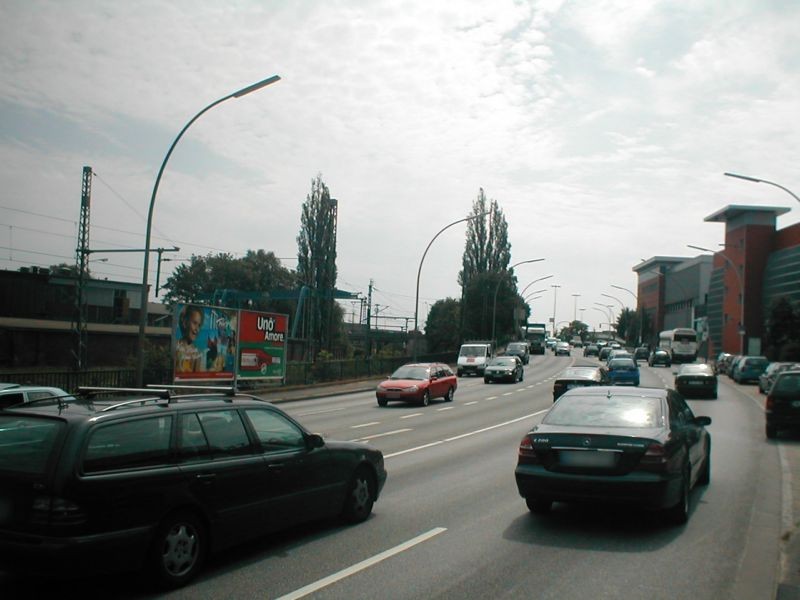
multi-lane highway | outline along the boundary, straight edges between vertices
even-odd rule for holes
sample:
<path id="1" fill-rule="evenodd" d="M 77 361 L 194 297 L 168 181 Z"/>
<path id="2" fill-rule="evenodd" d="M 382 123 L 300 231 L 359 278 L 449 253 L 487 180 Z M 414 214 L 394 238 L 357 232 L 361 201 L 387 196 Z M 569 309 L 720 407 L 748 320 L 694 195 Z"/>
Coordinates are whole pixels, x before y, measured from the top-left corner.
<path id="1" fill-rule="evenodd" d="M 779 444 L 765 441 L 762 406 L 755 386 L 743 387 L 721 377 L 719 399 L 689 401 L 695 413 L 712 417 L 712 484 L 693 490 L 689 523 L 680 527 L 666 526 L 658 516 L 623 508 L 556 504 L 548 516 L 531 515 L 516 490 L 514 474 L 518 441 L 552 404 L 552 380 L 572 362 L 598 362 L 594 359 L 555 357 L 549 354 L 533 357 L 520 384 L 485 384 L 481 378 L 461 378 L 453 403 L 433 402 L 427 407 L 393 404 L 380 409 L 371 391 L 281 404 L 293 417 L 328 438 L 366 441 L 384 451 L 389 478 L 370 520 L 352 528 L 335 522 L 299 528 L 250 544 L 214 558 L 194 583 L 165 597 L 176 598 L 554 598 L 638 598 L 747 599 L 772 597 L 780 574 L 780 537 L 786 521 L 786 492 L 781 481 L 789 477 Z M 144 598 L 150 593 L 126 576 L 75 582 L 80 592 Z M 642 386 L 672 385 L 672 370 L 642 364 Z"/>

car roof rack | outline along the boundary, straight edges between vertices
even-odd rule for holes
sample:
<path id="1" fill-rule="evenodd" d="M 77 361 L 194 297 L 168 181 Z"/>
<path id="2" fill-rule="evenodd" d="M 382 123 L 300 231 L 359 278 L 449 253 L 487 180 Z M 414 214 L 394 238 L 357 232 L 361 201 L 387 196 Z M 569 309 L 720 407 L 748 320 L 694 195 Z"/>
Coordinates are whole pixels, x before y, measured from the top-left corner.
<path id="1" fill-rule="evenodd" d="M 163 385 L 156 388 L 136 388 L 114 387 L 104 387 L 80 386 L 77 391 L 78 394 L 83 394 L 89 397 L 102 393 L 115 394 L 130 394 L 155 395 L 160 399 L 164 399 L 169 400 L 170 396 L 170 392 Z"/>
<path id="2" fill-rule="evenodd" d="M 161 389 L 172 391 L 188 390 L 193 391 L 211 391 L 217 393 L 221 393 L 227 396 L 235 396 L 239 390 L 234 386 L 194 385 L 181 384 L 161 385 L 148 384 L 148 388 L 152 386 Z"/>

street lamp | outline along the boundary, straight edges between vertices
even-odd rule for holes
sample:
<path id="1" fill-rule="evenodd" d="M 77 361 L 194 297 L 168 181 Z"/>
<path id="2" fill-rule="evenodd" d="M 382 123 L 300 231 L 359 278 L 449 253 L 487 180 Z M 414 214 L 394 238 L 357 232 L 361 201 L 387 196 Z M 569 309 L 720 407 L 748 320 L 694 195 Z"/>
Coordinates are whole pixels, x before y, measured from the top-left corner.
<path id="1" fill-rule="evenodd" d="M 525 296 L 525 291 L 535 283 L 548 279 L 553 277 L 553 275 L 549 275 L 547 276 L 541 277 L 536 279 L 532 281 L 527 285 L 526 285 L 520 293 L 520 296 Z"/>
<path id="2" fill-rule="evenodd" d="M 527 302 L 529 298 L 530 298 L 535 295 L 538 294 L 542 293 L 546 291 L 546 288 L 542 288 L 542 289 L 531 292 L 526 296 L 523 300 Z"/>
<path id="3" fill-rule="evenodd" d="M 562 286 L 558 284 L 551 284 L 551 286 L 554 290 L 554 300 L 553 317 L 552 321 L 553 323 L 553 337 L 556 337 L 556 314 L 557 290 Z"/>
<path id="4" fill-rule="evenodd" d="M 539 258 L 535 259 L 531 259 L 518 262 L 513 265 L 503 272 L 501 276 L 498 280 L 494 294 L 492 325 L 492 334 L 491 338 L 492 342 L 495 342 L 495 334 L 496 312 L 497 295 L 498 295 L 500 284 L 505 276 L 517 266 L 524 264 L 539 262 L 545 260 L 544 258 Z"/>
<path id="5" fill-rule="evenodd" d="M 418 333 L 418 313 L 419 291 L 421 271 L 423 263 L 428 251 L 433 243 L 438 237 L 442 233 L 447 229 L 459 223 L 469 221 L 476 218 L 485 216 L 489 211 L 484 211 L 455 221 L 450 223 L 438 231 L 429 242 L 423 254 L 419 264 L 416 282 L 415 304 L 414 319 L 414 328 L 415 334 Z M 413 357 L 416 361 L 417 353 L 417 344 L 414 342 L 413 349 Z"/>
<path id="6" fill-rule="evenodd" d="M 638 345 L 641 346 L 642 344 L 642 337 L 644 322 L 644 309 L 639 307 L 638 296 L 632 291 L 624 287 L 612 284 L 610 284 L 611 287 L 625 291 L 632 295 L 637 306 L 637 310 L 640 314 L 640 322 L 638 340 Z"/>
<path id="7" fill-rule="evenodd" d="M 582 295 L 577 293 L 573 293 L 572 295 L 574 299 L 574 307 L 573 322 L 577 320 L 577 299 Z"/>
<path id="8" fill-rule="evenodd" d="M 148 276 L 152 220 L 156 197 L 162 174 L 171 155 L 178 142 L 190 126 L 201 116 L 206 112 L 217 105 L 232 98 L 239 98 L 265 87 L 280 80 L 279 75 L 275 75 L 237 91 L 211 103 L 195 115 L 182 129 L 172 143 L 159 169 L 152 193 L 149 207 L 145 238 L 144 258 L 140 307 L 140 317 L 138 337 L 137 360 L 137 387 L 142 387 L 143 383 L 144 359 L 144 346 L 147 321 L 148 283 Z"/>
<path id="9" fill-rule="evenodd" d="M 736 276 L 740 294 L 739 296 L 740 302 L 740 319 L 738 332 L 740 336 L 740 350 L 741 354 L 745 354 L 745 342 L 746 330 L 744 320 L 745 313 L 744 310 L 744 302 L 745 298 L 744 293 L 744 287 L 742 279 L 738 269 L 731 259 L 727 257 L 724 253 L 718 253 L 731 267 Z M 693 249 L 714 254 L 718 254 L 714 250 L 689 244 L 687 246 Z"/>
<path id="10" fill-rule="evenodd" d="M 800 202 L 800 198 L 792 192 L 783 186 L 771 181 L 765 180 L 758 178 L 737 174 L 726 172 L 723 175 L 727 176 L 753 182 L 759 183 L 763 183 L 771 185 L 779 188 L 791 195 L 794 199 Z"/>

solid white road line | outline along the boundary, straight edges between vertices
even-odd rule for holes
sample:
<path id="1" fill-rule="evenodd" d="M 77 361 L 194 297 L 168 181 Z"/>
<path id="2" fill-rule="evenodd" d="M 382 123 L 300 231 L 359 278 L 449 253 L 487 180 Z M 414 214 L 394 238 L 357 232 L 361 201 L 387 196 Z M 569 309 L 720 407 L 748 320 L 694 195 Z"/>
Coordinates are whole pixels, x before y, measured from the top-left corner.
<path id="1" fill-rule="evenodd" d="M 364 440 L 368 440 L 386 436 L 394 435 L 410 431 L 414 429 L 406 428 L 404 429 L 396 430 L 388 432 L 366 436 L 353 441 Z"/>
<path id="2" fill-rule="evenodd" d="M 384 457 L 386 459 L 398 456 L 420 450 L 439 445 L 445 442 L 440 440 L 434 442 L 400 451 L 389 454 L 385 454 Z"/>
<path id="3" fill-rule="evenodd" d="M 297 413 L 297 416 L 305 416 L 339 411 L 346 410 L 346 408 L 342 407 L 340 408 L 324 409 L 320 410 L 310 411 L 299 413 Z"/>
<path id="4" fill-rule="evenodd" d="M 498 428 L 501 427 L 519 422 L 544 413 L 550 409 L 545 409 L 531 414 L 508 421 L 484 428 L 457 436 L 445 439 L 444 442 L 449 442 L 461 439 Z"/>
<path id="5" fill-rule="evenodd" d="M 280 597 L 276 600 L 297 600 L 359 572 L 407 550 L 440 534 L 448 529 L 441 527 L 437 527 L 408 541 L 387 550 L 349 567 L 288 594 Z"/>
<path id="6" fill-rule="evenodd" d="M 378 425 L 381 423 L 379 422 L 370 422 L 368 423 L 360 424 L 356 425 L 352 425 L 351 428 L 355 429 L 365 427 L 371 426 Z"/>

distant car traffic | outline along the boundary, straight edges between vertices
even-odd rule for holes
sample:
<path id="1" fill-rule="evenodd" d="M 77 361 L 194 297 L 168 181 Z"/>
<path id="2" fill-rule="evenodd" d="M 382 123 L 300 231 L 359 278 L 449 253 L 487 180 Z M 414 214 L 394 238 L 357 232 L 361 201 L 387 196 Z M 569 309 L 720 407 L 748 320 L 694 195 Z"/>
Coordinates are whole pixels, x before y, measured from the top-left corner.
<path id="1" fill-rule="evenodd" d="M 587 344 L 583 350 L 583 356 L 587 357 L 592 356 L 598 356 L 600 351 L 599 347 L 595 344 Z"/>
<path id="2" fill-rule="evenodd" d="M 607 364 L 607 368 L 608 378 L 612 385 L 629 385 L 638 386 L 640 383 L 640 372 L 637 364 L 631 357 L 612 357 Z"/>
<path id="3" fill-rule="evenodd" d="M 767 438 L 775 438 L 782 429 L 800 429 L 800 369 L 790 369 L 781 372 L 776 377 L 768 393 L 765 405 L 765 411 L 766 423 L 765 430 Z"/>
<path id="4" fill-rule="evenodd" d="M 609 345 L 605 345 L 600 348 L 598 357 L 600 361 L 607 361 L 609 355 L 613 349 Z"/>
<path id="5" fill-rule="evenodd" d="M 0 383 L 0 409 L 19 404 L 23 404 L 29 402 L 46 398 L 67 398 L 71 396 L 61 388 L 44 386 L 24 385 L 13 383 Z"/>
<path id="6" fill-rule="evenodd" d="M 675 389 L 685 397 L 699 397 L 715 399 L 718 397 L 718 385 L 717 376 L 710 365 L 702 363 L 688 363 L 680 366 L 675 376 L 674 381 Z"/>
<path id="7" fill-rule="evenodd" d="M 578 366 L 565 369 L 554 381 L 553 392 L 553 400 L 554 402 L 567 391 L 574 388 L 590 386 L 609 385 L 609 381 L 606 368 L 597 366 Z"/>
<path id="8" fill-rule="evenodd" d="M 666 350 L 660 349 L 654 349 L 650 354 L 648 361 L 648 365 L 652 367 L 658 365 L 669 367 L 671 366 L 672 362 L 670 354 Z"/>
<path id="9" fill-rule="evenodd" d="M 484 371 L 484 382 L 489 383 L 499 381 L 517 382 L 523 380 L 524 372 L 522 361 L 517 356 L 501 356 L 493 359 L 488 363 Z"/>
<path id="10" fill-rule="evenodd" d="M 410 363 L 400 367 L 387 379 L 378 384 L 376 391 L 377 404 L 383 408 L 391 401 L 400 401 L 414 403 L 427 406 L 433 398 L 442 398 L 446 402 L 452 402 L 458 383 L 457 378 L 449 366 L 443 363 Z"/>
<path id="11" fill-rule="evenodd" d="M 561 341 L 557 342 L 554 350 L 555 356 L 570 356 L 571 350 L 569 343 Z"/>
<path id="12" fill-rule="evenodd" d="M 525 364 L 528 364 L 530 359 L 529 348 L 527 342 L 511 342 L 506 346 L 505 355 L 516 356 Z"/>
<path id="13" fill-rule="evenodd" d="M 624 349 L 611 349 L 609 353 L 607 358 L 607 362 L 614 358 L 629 358 L 634 361 L 634 355 Z"/>
<path id="14" fill-rule="evenodd" d="M 650 388 L 629 389 L 602 386 L 576 389 L 566 392 L 547 412 L 540 423 L 524 436 L 519 447 L 515 475 L 518 491 L 533 513 L 547 513 L 554 501 L 627 504 L 648 509 L 661 509 L 671 523 L 680 524 L 688 520 L 690 491 L 697 484 L 708 484 L 710 480 L 710 436 L 704 428 L 712 422 L 708 416 L 696 417 L 682 396 L 673 390 Z"/>
<path id="15" fill-rule="evenodd" d="M 650 352 L 648 346 L 639 346 L 634 351 L 634 360 L 647 360 L 649 356 Z"/>

